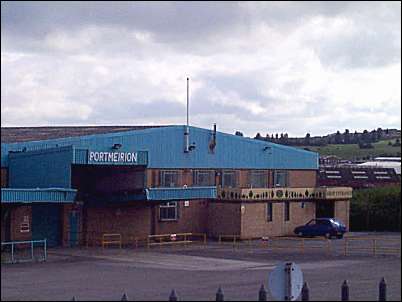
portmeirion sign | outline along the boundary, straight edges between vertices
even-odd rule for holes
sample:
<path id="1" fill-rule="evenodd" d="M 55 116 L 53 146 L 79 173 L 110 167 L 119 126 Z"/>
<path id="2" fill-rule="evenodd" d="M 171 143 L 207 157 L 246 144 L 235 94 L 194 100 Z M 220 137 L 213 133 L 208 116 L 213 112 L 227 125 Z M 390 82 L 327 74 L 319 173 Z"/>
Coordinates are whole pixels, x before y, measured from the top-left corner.
<path id="1" fill-rule="evenodd" d="M 138 153 L 136 152 L 108 152 L 88 151 L 88 163 L 96 163 L 103 164 L 101 163 L 108 164 L 108 163 L 115 164 L 139 164 L 138 161 Z"/>

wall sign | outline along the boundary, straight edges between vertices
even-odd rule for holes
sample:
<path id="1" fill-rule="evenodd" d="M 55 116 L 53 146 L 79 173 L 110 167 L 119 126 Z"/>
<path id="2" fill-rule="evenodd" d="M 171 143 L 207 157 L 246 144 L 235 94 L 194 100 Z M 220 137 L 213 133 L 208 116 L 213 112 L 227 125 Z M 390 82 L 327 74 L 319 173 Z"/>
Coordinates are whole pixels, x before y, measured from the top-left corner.
<path id="1" fill-rule="evenodd" d="M 99 152 L 89 151 L 88 154 L 88 163 L 137 163 L 138 159 L 138 153 L 136 152 Z"/>

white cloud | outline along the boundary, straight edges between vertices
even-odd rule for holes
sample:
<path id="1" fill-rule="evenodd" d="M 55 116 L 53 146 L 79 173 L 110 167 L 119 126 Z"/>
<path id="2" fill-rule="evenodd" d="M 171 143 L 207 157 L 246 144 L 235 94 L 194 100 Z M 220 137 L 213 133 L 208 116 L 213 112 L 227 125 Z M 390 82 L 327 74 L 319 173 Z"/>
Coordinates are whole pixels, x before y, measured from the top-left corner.
<path id="1" fill-rule="evenodd" d="M 191 120 L 196 126 L 209 127 L 216 121 L 220 129 L 232 133 L 239 129 L 247 135 L 287 132 L 291 135 L 324 134 L 345 128 L 354 129 L 400 127 L 401 71 L 400 49 L 401 45 L 400 13 L 394 11 L 400 5 L 377 3 L 285 3 L 281 2 L 255 3 L 188 5 L 184 3 L 169 3 L 153 10 L 144 4 L 125 6 L 121 2 L 109 11 L 86 3 L 80 12 L 67 4 L 52 19 L 46 9 L 33 12 L 29 7 L 15 12 L 11 3 L 2 15 L 2 77 L 1 108 L 2 126 L 73 124 L 181 124 L 185 122 L 186 76 L 191 78 Z M 21 22 L 32 26 L 23 31 Z"/>

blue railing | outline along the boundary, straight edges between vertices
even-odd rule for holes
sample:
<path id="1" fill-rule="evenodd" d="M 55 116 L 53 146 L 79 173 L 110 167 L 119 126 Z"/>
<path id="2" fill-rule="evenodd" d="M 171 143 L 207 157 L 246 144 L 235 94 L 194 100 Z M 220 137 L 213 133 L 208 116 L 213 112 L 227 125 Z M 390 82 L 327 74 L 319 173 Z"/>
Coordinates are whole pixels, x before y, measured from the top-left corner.
<path id="1" fill-rule="evenodd" d="M 36 260 L 43 261 L 47 261 L 47 239 L 42 240 L 20 241 L 1 242 L 1 262 L 8 263 L 28 262 Z M 43 243 L 43 256 L 39 258 L 35 256 L 34 250 L 36 242 L 38 244 Z M 30 245 L 30 258 L 22 258 L 18 259 L 17 257 L 23 250 L 27 250 L 26 245 Z M 10 260 L 7 260 L 8 251 L 7 246 L 11 246 L 10 251 Z"/>
<path id="2" fill-rule="evenodd" d="M 203 199 L 209 199 L 216 198 L 217 194 L 217 190 L 215 186 L 209 186 L 207 187 L 188 187 L 184 188 L 180 187 L 168 188 L 146 188 L 146 194 L 147 200 L 180 200 Z"/>

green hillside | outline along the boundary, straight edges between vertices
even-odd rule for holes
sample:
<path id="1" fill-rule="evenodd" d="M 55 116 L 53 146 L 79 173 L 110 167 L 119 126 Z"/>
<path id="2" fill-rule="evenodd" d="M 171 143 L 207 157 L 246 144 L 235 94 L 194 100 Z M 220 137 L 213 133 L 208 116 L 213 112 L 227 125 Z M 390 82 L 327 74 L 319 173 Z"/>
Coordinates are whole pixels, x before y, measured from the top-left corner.
<path id="1" fill-rule="evenodd" d="M 389 145 L 389 142 L 395 143 L 395 140 L 384 140 L 372 144 L 374 148 L 366 149 L 360 149 L 357 144 L 335 144 L 324 146 L 319 147 L 315 146 L 303 146 L 299 148 L 308 148 L 309 150 L 317 152 L 321 155 L 334 155 L 339 157 L 343 159 L 352 160 L 366 159 L 370 157 L 375 157 L 384 156 L 388 157 L 395 156 L 401 157 L 401 147 Z"/>

